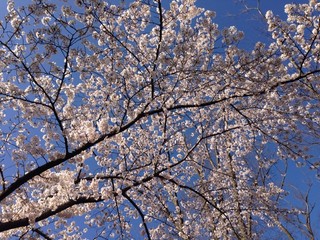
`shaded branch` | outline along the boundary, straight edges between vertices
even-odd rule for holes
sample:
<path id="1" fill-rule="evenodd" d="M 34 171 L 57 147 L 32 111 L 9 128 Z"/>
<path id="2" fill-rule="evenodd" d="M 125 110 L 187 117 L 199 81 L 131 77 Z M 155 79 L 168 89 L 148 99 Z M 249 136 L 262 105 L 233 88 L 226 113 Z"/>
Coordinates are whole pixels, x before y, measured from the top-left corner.
<path id="1" fill-rule="evenodd" d="M 88 203 L 94 203 L 103 201 L 102 197 L 97 198 L 91 197 L 79 197 L 78 199 L 74 200 L 69 200 L 69 202 L 67 202 L 59 206 L 54 210 L 50 210 L 46 211 L 40 215 L 41 216 L 36 217 L 34 221 L 37 222 L 41 221 L 55 215 L 75 205 L 83 204 Z M 12 229 L 16 228 L 29 226 L 31 223 L 29 218 L 23 218 L 23 219 L 8 221 L 10 222 L 0 222 L 0 232 L 3 232 Z"/>
<path id="2" fill-rule="evenodd" d="M 123 196 L 131 203 L 138 212 L 142 220 L 143 225 L 147 235 L 148 239 L 151 240 L 151 238 L 149 230 L 147 224 L 146 224 L 144 215 L 142 211 L 136 203 L 130 198 L 126 192 L 123 192 Z"/>
<path id="3" fill-rule="evenodd" d="M 38 234 L 42 237 L 47 240 L 52 240 L 52 238 L 50 238 L 47 234 L 43 233 L 40 229 L 32 229 L 32 231 Z"/>

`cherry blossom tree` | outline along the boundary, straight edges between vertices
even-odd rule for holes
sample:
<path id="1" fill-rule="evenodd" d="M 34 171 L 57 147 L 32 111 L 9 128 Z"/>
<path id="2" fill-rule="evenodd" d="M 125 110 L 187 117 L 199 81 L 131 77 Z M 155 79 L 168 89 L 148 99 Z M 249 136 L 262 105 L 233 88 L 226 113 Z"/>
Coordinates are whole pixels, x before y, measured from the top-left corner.
<path id="1" fill-rule="evenodd" d="M 306 208 L 300 209 L 285 203 L 286 195 L 285 167 L 291 162 L 311 167 L 310 174 L 316 174 L 319 164 L 312 154 L 319 145 L 320 107 L 320 3 L 316 0 L 303 4 L 288 4 L 284 9 L 289 18 L 282 20 L 269 11 L 264 15 L 273 41 L 269 44 L 258 42 L 251 51 L 236 47 L 245 34 L 234 27 L 220 29 L 214 22 L 215 13 L 197 7 L 195 0 L 153 1 L 149 0 L 115 1 L 89 0 L 65 1 L 35 0 L 24 6 L 16 6 L 14 0 L 7 0 L 7 14 L 0 24 L 0 109 L 1 123 L 0 142 L 1 146 L 0 189 L 0 238 L 43 239 L 81 239 L 89 235 L 101 239 L 117 238 L 124 239 L 136 238 L 138 234 L 147 239 L 254 239 L 261 239 L 268 231 L 293 240 L 297 231 L 311 239 L 316 238 L 310 222 L 312 210 L 307 194 L 301 196 Z"/>

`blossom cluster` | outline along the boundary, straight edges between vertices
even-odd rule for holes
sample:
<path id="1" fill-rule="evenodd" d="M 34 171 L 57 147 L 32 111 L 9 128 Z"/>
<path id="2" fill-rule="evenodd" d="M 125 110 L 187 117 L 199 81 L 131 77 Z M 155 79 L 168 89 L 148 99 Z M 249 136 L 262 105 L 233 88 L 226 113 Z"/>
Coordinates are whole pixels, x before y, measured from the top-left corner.
<path id="1" fill-rule="evenodd" d="M 26 7 L 16 7 L 13 0 L 8 0 L 7 7 L 8 13 L 0 28 L 0 150 L 1 157 L 0 176 L 0 239 L 16 236 L 23 238 L 82 239 L 93 232 L 99 237 L 128 239 L 133 238 L 137 228 L 147 239 L 257 239 L 271 227 L 280 234 L 288 234 L 282 220 L 290 224 L 289 217 L 309 216 L 293 207 L 281 205 L 286 196 L 284 176 L 271 177 L 273 172 L 292 160 L 299 165 L 306 164 L 316 170 L 320 167 L 311 154 L 319 144 L 319 98 L 320 28 L 319 18 L 320 2 L 312 0 L 307 4 L 288 4 L 284 9 L 289 18 L 283 21 L 269 10 L 265 16 L 273 41 L 269 44 L 258 42 L 251 51 L 240 49 L 238 44 L 245 34 L 233 26 L 221 30 L 214 21 L 215 13 L 198 7 L 195 0 L 151 1 L 134 0 L 129 3 L 97 0 L 34 1 Z"/>

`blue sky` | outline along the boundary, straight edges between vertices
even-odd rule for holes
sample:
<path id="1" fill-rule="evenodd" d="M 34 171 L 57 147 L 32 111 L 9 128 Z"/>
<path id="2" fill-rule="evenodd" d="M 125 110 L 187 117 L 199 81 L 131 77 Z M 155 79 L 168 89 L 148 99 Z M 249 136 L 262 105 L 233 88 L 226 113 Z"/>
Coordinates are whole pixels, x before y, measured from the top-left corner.
<path id="1" fill-rule="evenodd" d="M 266 24 L 263 20 L 262 16 L 255 10 L 246 10 L 244 3 L 240 0 L 223 0 L 225 1 L 217 0 L 198 0 L 197 5 L 211 10 L 216 11 L 216 23 L 218 23 L 221 28 L 228 27 L 233 25 L 245 33 L 245 38 L 240 45 L 245 48 L 251 47 L 258 41 L 264 42 L 268 37 L 266 28 Z M 264 14 L 268 10 L 272 10 L 275 14 L 281 16 L 284 20 L 286 16 L 283 11 L 284 5 L 288 3 L 293 3 L 289 0 L 261 0 L 260 3 L 261 10 Z M 247 6 L 254 8 L 257 6 L 256 0 L 249 0 L 245 1 Z M 293 1 L 299 3 L 306 3 L 308 0 L 301 0 L 299 1 Z"/>

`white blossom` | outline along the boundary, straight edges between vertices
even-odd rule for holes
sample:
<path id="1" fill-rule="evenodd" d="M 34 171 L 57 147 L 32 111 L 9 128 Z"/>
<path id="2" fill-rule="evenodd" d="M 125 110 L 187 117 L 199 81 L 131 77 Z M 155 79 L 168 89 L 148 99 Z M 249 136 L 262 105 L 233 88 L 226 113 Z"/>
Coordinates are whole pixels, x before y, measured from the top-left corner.
<path id="1" fill-rule="evenodd" d="M 258 239 L 265 237 L 271 231 L 282 239 L 291 234 L 305 234 L 306 238 L 314 238 L 304 219 L 309 221 L 307 196 L 303 196 L 303 204 L 297 204 L 288 188 L 286 175 L 293 169 L 297 175 L 299 171 L 294 165 L 315 175 L 319 170 L 320 162 L 313 156 L 319 146 L 319 58 L 319 2 L 314 0 L 301 4 L 288 4 L 283 7 L 288 19 L 283 19 L 270 10 L 265 13 L 266 24 L 272 38 L 258 42 L 252 47 L 240 47 L 245 34 L 240 27 L 233 26 L 222 28 L 215 23 L 216 12 L 200 8 L 195 0 L 153 1 L 83 1 L 27 1 L 21 7 L 19 1 L 7 0 L 7 14 L 0 24 L 0 124 L 0 239 L 20 238 L 31 239 L 42 237 L 53 239 L 66 239 L 111 238 L 131 239 L 139 231 L 146 239 Z"/>

